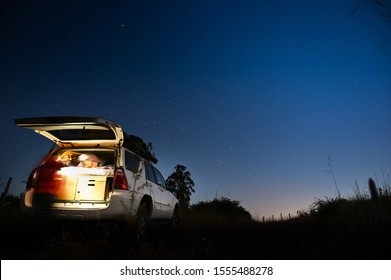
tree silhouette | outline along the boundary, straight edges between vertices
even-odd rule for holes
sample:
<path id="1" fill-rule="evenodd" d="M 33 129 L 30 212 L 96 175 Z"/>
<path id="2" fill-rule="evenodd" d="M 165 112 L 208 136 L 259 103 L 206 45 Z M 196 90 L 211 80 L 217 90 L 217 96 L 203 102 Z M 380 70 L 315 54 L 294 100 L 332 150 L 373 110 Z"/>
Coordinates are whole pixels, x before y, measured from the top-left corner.
<path id="1" fill-rule="evenodd" d="M 183 165 L 178 164 L 175 168 L 175 172 L 174 172 L 168 177 L 166 181 L 167 185 L 167 189 L 173 193 L 177 198 L 182 209 L 186 209 L 189 208 L 190 198 L 192 193 L 194 193 L 194 183 L 190 176 L 192 176 L 190 172 L 186 170 L 187 168 Z"/>

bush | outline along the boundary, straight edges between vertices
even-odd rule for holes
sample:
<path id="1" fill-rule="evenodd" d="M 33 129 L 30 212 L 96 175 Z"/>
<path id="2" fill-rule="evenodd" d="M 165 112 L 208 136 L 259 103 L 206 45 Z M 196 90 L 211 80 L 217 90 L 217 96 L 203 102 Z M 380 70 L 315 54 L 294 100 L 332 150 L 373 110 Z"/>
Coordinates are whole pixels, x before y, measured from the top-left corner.
<path id="1" fill-rule="evenodd" d="M 190 213 L 194 216 L 202 217 L 205 221 L 215 222 L 219 223 L 224 222 L 247 222 L 252 221 L 251 214 L 244 208 L 240 205 L 240 201 L 230 199 L 225 197 L 217 198 L 211 201 L 201 201 L 196 204 L 192 205 L 190 209 Z"/>

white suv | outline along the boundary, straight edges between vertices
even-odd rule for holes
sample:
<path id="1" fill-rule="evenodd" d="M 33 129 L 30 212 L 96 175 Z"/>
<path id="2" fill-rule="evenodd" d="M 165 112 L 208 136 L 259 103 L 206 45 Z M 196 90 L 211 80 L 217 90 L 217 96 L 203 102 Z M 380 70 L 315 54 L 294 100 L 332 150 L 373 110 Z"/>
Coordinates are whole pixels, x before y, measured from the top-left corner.
<path id="1" fill-rule="evenodd" d="M 166 189 L 165 180 L 161 174 L 154 166 L 158 161 L 149 151 L 141 138 L 126 134 L 119 125 L 110 120 L 97 117 L 75 117 L 59 116 L 16 119 L 15 124 L 20 127 L 31 129 L 53 141 L 57 145 L 31 174 L 25 190 L 21 195 L 21 206 L 25 212 L 35 215 L 44 215 L 53 218 L 60 218 L 75 220 L 121 220 L 137 222 L 137 234 L 144 235 L 149 222 L 166 222 L 174 226 L 178 223 L 179 215 L 179 203 L 175 196 Z"/>

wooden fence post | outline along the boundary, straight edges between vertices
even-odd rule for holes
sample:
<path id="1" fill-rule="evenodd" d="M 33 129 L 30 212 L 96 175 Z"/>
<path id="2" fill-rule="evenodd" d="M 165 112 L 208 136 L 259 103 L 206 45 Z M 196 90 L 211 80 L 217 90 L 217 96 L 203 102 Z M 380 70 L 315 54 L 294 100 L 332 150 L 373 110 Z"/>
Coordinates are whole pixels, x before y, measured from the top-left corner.
<path id="1" fill-rule="evenodd" d="M 9 177 L 8 181 L 6 185 L 5 189 L 2 193 L 0 199 L 0 206 L 3 206 L 5 203 L 5 199 L 7 195 L 12 181 L 12 177 Z"/>

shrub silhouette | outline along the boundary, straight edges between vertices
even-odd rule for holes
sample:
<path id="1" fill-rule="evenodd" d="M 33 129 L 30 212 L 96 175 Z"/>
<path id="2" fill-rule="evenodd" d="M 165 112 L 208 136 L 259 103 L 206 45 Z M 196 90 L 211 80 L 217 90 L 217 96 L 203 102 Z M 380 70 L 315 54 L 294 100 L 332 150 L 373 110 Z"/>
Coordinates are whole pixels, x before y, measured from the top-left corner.
<path id="1" fill-rule="evenodd" d="M 214 219 L 220 220 L 220 222 L 226 221 L 230 222 L 247 221 L 252 221 L 251 214 L 244 208 L 240 205 L 240 201 L 230 199 L 225 197 L 217 198 L 211 201 L 202 201 L 195 204 L 191 206 L 191 212 L 195 215 L 200 215 L 209 220 Z"/>

